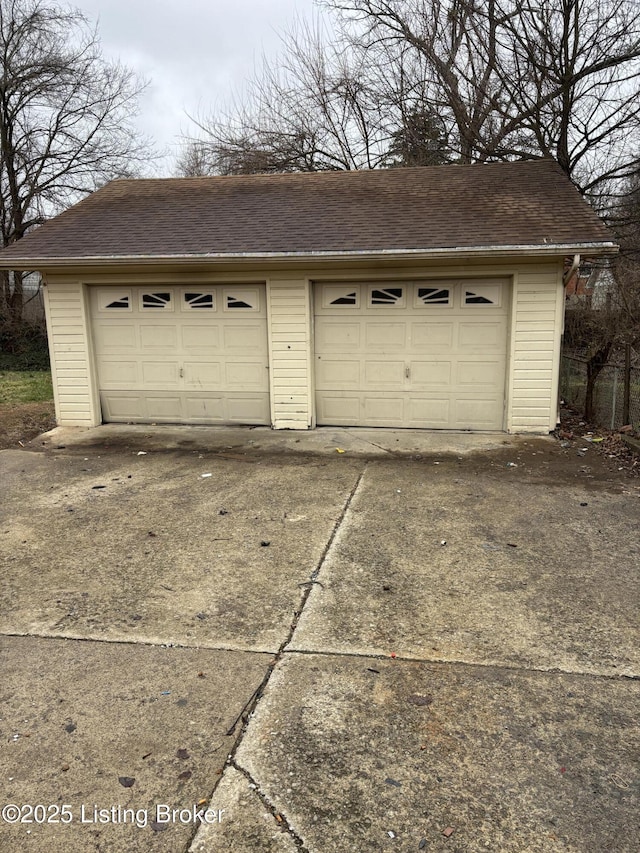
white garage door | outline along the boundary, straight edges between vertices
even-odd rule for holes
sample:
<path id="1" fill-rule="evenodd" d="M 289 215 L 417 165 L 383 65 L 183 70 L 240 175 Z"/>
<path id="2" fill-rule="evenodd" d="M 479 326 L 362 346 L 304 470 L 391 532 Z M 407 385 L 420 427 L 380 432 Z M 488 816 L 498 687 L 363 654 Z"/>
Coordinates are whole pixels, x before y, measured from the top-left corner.
<path id="1" fill-rule="evenodd" d="M 317 423 L 321 424 L 427 428 L 503 430 L 506 361 L 508 281 L 500 279 L 457 280 L 361 284 L 318 284 L 315 290 L 315 359 Z"/>
<path id="2" fill-rule="evenodd" d="M 91 295 L 92 326 L 103 420 L 115 422 L 228 423 L 268 424 L 270 420 L 265 293 L 262 286 L 159 287 L 125 287 L 93 288 Z"/>

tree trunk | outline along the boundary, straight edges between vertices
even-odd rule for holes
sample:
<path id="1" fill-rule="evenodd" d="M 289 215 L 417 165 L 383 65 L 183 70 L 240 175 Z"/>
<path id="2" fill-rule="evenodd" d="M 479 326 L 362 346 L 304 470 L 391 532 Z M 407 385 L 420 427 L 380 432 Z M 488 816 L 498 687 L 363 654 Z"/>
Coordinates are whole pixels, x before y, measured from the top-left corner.
<path id="1" fill-rule="evenodd" d="M 10 297 L 10 282 L 9 271 L 3 269 L 0 273 L 0 320 L 4 322 L 8 312 L 8 305 Z"/>
<path id="2" fill-rule="evenodd" d="M 612 348 L 612 344 L 608 343 L 591 356 L 587 363 L 587 379 L 585 397 L 584 415 L 586 422 L 591 423 L 595 421 L 595 386 L 598 377 L 606 365 Z"/>
<path id="3" fill-rule="evenodd" d="M 17 326 L 22 322 L 23 316 L 24 301 L 23 276 L 23 272 L 13 271 L 13 286 L 7 302 L 8 314 L 8 319 L 11 324 Z"/>

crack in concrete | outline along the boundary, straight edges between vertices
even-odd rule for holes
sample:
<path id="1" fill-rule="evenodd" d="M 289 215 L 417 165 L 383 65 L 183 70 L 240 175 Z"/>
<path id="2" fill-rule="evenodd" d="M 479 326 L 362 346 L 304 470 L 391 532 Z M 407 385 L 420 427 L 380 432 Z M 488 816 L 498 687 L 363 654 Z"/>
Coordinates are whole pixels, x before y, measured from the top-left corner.
<path id="1" fill-rule="evenodd" d="M 520 672 L 544 675 L 555 674 L 597 679 L 608 681 L 619 681 L 623 680 L 636 681 L 640 680 L 640 674 L 631 673 L 596 673 L 587 671 L 556 667 L 524 666 L 506 663 L 486 663 L 461 659 L 434 658 L 424 658 L 408 656 L 397 654 L 393 658 L 389 655 L 376 652 L 359 652 L 351 651 L 300 649 L 287 649 L 287 655 L 331 657 L 394 662 L 415 663 L 427 665 L 448 666 L 465 666 L 482 669 L 504 670 L 511 672 Z"/>
<path id="2" fill-rule="evenodd" d="M 4 631 L 0 630 L 0 637 L 33 638 L 47 640 L 62 640 L 83 643 L 101 643 L 139 646 L 151 648 L 182 649 L 202 651 L 223 651 L 263 655 L 276 655 L 278 650 L 271 648 L 254 648 L 229 645 L 209 645 L 205 642 L 194 644 L 175 642 L 168 643 L 143 639 L 119 637 L 103 637 L 79 636 L 72 634 L 36 632 Z"/>
<path id="3" fill-rule="evenodd" d="M 361 483 L 367 468 L 366 462 L 354 484 L 333 527 L 330 535 L 315 568 L 310 576 L 308 584 L 302 594 L 299 605 L 294 613 L 287 635 L 281 644 L 275 656 L 268 666 L 264 678 L 250 697 L 231 727 L 227 733 L 229 737 L 241 721 L 242 726 L 229 752 L 225 765 L 234 767 L 248 777 L 248 773 L 236 763 L 235 758 L 246 733 L 249 722 L 255 711 L 268 685 L 274 670 L 284 657 L 296 631 L 301 616 L 304 610 L 318 576 Z M 217 780 L 208 798 L 210 803 L 224 775 L 224 771 Z M 185 850 L 189 850 L 195 839 L 197 832 L 197 827 L 193 832 L 188 840 Z M 289 828 L 293 839 L 297 838 Z M 307 850 L 302 845 L 301 850 Z M 264 802 L 268 803 L 265 797 Z"/>
<path id="4" fill-rule="evenodd" d="M 407 457 L 407 452 L 403 453 L 389 448 L 386 448 L 371 441 L 367 441 L 366 443 L 383 451 L 388 456 L 396 458 L 403 458 Z M 410 459 L 413 457 L 409 456 L 408 457 Z"/>
<path id="5" fill-rule="evenodd" d="M 273 817 L 276 824 L 288 834 L 298 849 L 305 853 L 309 853 L 308 849 L 305 845 L 303 840 L 295 831 L 282 811 L 277 809 L 260 787 L 249 771 L 240 765 L 234 760 L 227 763 L 247 779 L 251 788 L 256 794 L 265 808 Z"/>
<path id="6" fill-rule="evenodd" d="M 277 657 L 280 658 L 290 645 L 305 607 L 310 596 L 314 585 L 318 584 L 322 586 L 318 579 L 319 574 L 331 548 L 343 523 L 361 483 L 369 463 L 365 464 L 358 476 L 356 482 L 351 491 L 335 524 L 314 570 L 311 574 L 303 594 L 300 605 L 294 616 L 288 636 L 280 647 Z"/>
<path id="7" fill-rule="evenodd" d="M 640 673 L 597 673 L 581 670 L 556 667 L 522 666 L 505 662 L 499 663 L 486 663 L 459 658 L 415 657 L 398 654 L 393 659 L 388 655 L 373 651 L 350 651 L 290 648 L 287 645 L 286 654 L 291 655 L 351 658 L 370 660 L 406 662 L 410 663 L 463 666 L 539 674 L 558 674 L 606 680 L 621 680 L 640 681 Z M 198 651 L 228 652 L 257 655 L 271 655 L 275 657 L 280 653 L 271 649 L 230 646 L 211 646 L 204 644 L 190 645 L 179 643 L 156 643 L 145 640 L 109 638 L 81 637 L 73 635 L 40 633 L 36 632 L 8 632 L 0 631 L 0 638 L 29 638 L 56 641 L 62 640 L 83 643 L 98 643 L 127 645 L 151 648 L 180 649 Z M 318 580 L 304 582 L 298 586 L 322 585 Z M 242 712 L 243 717 L 246 708 Z"/>

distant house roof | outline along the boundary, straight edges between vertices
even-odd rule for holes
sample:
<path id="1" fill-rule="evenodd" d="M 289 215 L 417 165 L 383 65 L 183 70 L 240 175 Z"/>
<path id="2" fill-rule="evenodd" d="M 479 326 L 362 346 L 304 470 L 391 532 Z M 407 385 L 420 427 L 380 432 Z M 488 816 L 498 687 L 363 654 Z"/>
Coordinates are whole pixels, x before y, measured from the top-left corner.
<path id="1" fill-rule="evenodd" d="M 553 160 L 354 171 L 164 179 L 115 180 L 0 253 L 0 265 L 30 268 L 84 262 L 167 259 L 187 260 L 256 257 L 404 254 L 409 253 L 444 254 L 505 251 L 553 253 L 588 251 L 599 253 L 615 251 L 613 238 Z"/>

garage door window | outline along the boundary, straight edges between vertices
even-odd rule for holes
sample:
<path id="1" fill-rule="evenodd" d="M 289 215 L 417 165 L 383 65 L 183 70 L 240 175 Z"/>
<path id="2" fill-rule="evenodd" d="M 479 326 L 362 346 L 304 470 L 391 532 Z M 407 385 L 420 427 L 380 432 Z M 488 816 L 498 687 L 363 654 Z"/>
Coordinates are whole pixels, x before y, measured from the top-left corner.
<path id="1" fill-rule="evenodd" d="M 344 306 L 359 307 L 359 286 L 350 285 L 324 285 L 322 292 L 322 303 L 323 307 L 327 308 L 331 306 Z"/>
<path id="2" fill-rule="evenodd" d="M 119 293 L 115 299 L 112 293 L 100 293 L 100 310 L 113 310 L 120 311 L 124 310 L 131 311 L 131 297 L 130 293 Z"/>
<path id="3" fill-rule="evenodd" d="M 448 288 L 430 287 L 418 287 L 417 290 L 418 305 L 422 304 L 427 305 L 443 305 L 447 306 L 451 304 L 450 296 L 451 292 Z"/>
<path id="4" fill-rule="evenodd" d="M 229 289 L 224 291 L 224 311 L 259 311 L 259 298 L 257 289 Z"/>
<path id="5" fill-rule="evenodd" d="M 500 286 L 492 285 L 480 285 L 464 290 L 464 304 L 468 306 L 477 305 L 500 306 L 500 300 L 501 290 Z"/>
<path id="6" fill-rule="evenodd" d="M 160 292 L 142 292 L 141 299 L 141 305 L 142 309 L 162 310 L 173 310 L 171 291 L 162 291 Z"/>
<path id="7" fill-rule="evenodd" d="M 183 310 L 215 310 L 215 297 L 213 291 L 186 291 L 183 295 L 183 300 L 182 304 Z"/>
<path id="8" fill-rule="evenodd" d="M 370 291 L 369 301 L 371 306 L 377 306 L 379 305 L 404 307 L 404 291 L 402 287 L 389 287 L 387 288 L 372 288 Z"/>

